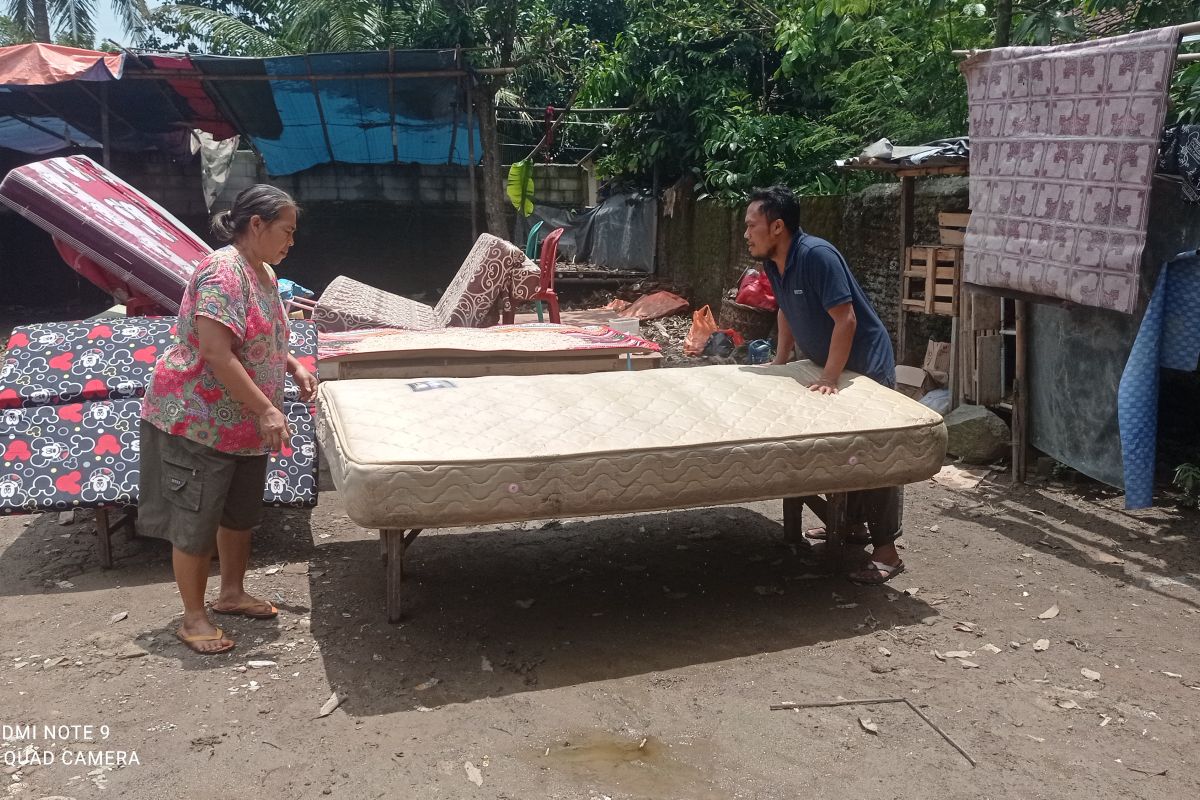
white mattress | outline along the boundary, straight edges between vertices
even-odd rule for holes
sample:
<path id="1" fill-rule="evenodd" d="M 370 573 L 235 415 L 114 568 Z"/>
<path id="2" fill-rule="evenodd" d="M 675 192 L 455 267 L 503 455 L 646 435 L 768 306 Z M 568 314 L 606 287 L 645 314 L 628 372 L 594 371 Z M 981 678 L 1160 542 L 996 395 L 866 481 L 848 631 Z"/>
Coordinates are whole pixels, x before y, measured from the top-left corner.
<path id="1" fill-rule="evenodd" d="M 939 414 L 864 377 L 846 373 L 840 394 L 825 397 L 806 389 L 819 372 L 809 361 L 782 367 L 717 366 L 637 372 L 448 379 L 445 387 L 420 390 L 420 380 L 354 380 L 321 384 L 318 437 L 351 520 L 367 528 L 428 528 L 697 507 L 903 484 L 932 477 L 942 467 L 947 435 Z"/>

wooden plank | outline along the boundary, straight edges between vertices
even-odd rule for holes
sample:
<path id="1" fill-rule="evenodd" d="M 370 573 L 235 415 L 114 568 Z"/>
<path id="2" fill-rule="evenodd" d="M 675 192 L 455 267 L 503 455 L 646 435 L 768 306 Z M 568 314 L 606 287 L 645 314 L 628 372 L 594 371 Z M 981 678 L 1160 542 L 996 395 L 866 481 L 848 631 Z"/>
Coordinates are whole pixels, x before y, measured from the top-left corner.
<path id="1" fill-rule="evenodd" d="M 971 212 L 939 212 L 939 225 L 943 227 L 953 227 L 964 228 L 968 226 L 971 215 Z"/>
<path id="2" fill-rule="evenodd" d="M 965 231 L 948 228 L 941 228 L 939 231 L 941 243 L 945 245 L 951 245 L 962 246 L 965 242 Z"/>
<path id="3" fill-rule="evenodd" d="M 973 331 L 992 331 L 999 330 L 1001 326 L 1001 297 L 978 292 L 971 292 L 971 306 L 970 323 Z"/>
<path id="4" fill-rule="evenodd" d="M 1003 355 L 1003 335 L 993 333 L 977 335 L 975 339 L 974 358 L 974 367 L 972 397 L 976 404 L 986 406 L 994 406 L 1000 403 L 1003 398 L 1001 367 Z"/>
<path id="5" fill-rule="evenodd" d="M 956 311 L 954 303 L 933 303 L 933 307 L 926 313 L 929 313 L 946 316 L 954 316 Z"/>

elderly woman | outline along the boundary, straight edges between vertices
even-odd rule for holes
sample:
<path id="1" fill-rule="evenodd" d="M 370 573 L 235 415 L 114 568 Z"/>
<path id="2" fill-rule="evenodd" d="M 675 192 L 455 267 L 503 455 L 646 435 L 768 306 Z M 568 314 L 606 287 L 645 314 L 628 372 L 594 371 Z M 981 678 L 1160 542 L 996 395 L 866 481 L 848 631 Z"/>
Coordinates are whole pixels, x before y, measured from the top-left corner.
<path id="1" fill-rule="evenodd" d="M 139 530 L 173 543 L 173 569 L 185 612 L 176 636 L 195 652 L 212 655 L 233 649 L 235 643 L 210 621 L 203 602 L 214 548 L 220 561 L 220 593 L 211 607 L 214 613 L 270 620 L 278 614 L 272 604 L 246 593 L 243 582 L 249 558 L 251 530 L 261 522 L 268 453 L 278 451 L 291 435 L 282 409 L 286 370 L 292 374 L 304 400 L 313 398 L 318 382 L 288 353 L 289 329 L 271 264 L 278 264 L 289 254 L 299 210 L 289 194 L 268 185 L 257 185 L 240 192 L 232 208 L 213 220 L 213 234 L 230 244 L 204 258 L 192 277 L 180 305 L 176 342 L 159 357 L 146 392 L 142 413 Z"/>

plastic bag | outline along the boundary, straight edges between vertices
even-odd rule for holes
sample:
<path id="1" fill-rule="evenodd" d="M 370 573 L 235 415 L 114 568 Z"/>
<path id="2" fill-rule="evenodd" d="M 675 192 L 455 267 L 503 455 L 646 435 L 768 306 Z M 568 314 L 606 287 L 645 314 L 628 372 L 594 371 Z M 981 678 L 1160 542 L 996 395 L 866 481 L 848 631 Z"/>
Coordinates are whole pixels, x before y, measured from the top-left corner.
<path id="1" fill-rule="evenodd" d="M 763 272 L 750 271 L 741 279 L 735 301 L 737 303 L 773 312 L 777 311 L 778 307 L 769 278 Z"/>
<path id="2" fill-rule="evenodd" d="M 689 356 L 699 356 L 703 351 L 711 335 L 718 330 L 718 326 L 709 306 L 706 305 L 694 312 L 692 325 L 684 341 L 684 353 Z"/>

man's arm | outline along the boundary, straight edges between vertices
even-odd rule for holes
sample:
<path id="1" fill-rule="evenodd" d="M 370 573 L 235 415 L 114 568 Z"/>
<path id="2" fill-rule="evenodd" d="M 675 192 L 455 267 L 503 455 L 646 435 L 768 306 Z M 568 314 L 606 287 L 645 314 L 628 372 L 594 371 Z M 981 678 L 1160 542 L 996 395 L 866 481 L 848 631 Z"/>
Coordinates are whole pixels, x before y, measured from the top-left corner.
<path id="1" fill-rule="evenodd" d="M 851 301 L 829 308 L 828 313 L 834 321 L 834 327 L 831 338 L 829 351 L 821 378 L 810 386 L 810 390 L 825 394 L 834 394 L 838 392 L 837 384 L 849 358 L 857 325 L 856 318 Z"/>
<path id="2" fill-rule="evenodd" d="M 781 308 L 777 313 L 778 339 L 777 352 L 772 364 L 777 365 L 783 365 L 789 363 L 794 356 L 795 340 L 784 313 Z"/>

